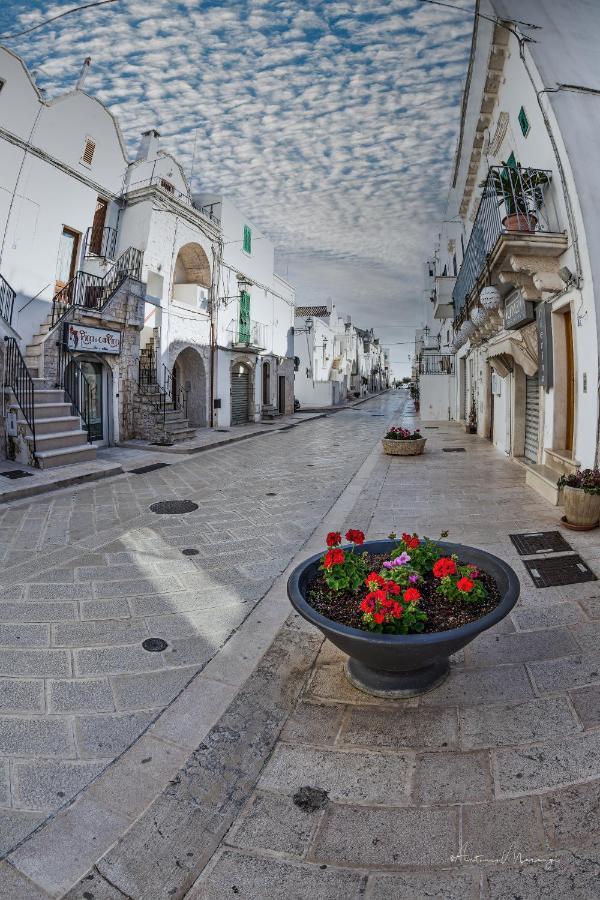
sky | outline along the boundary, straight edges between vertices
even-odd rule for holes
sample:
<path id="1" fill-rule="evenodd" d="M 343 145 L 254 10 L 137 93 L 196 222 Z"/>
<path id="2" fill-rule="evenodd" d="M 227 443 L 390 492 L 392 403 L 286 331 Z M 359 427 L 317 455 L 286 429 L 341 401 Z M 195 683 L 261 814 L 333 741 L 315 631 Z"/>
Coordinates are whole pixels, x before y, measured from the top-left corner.
<path id="1" fill-rule="evenodd" d="M 121 0 L 71 15 L 21 38 L 1 41 L 22 56 L 49 97 L 73 88 L 86 55 L 93 58 L 85 89 L 108 105 L 118 117 L 132 156 L 142 130 L 154 126 L 161 132 L 161 146 L 179 158 L 195 189 L 227 194 L 276 245 L 277 270 L 294 284 L 299 305 L 332 302 L 360 327 L 372 327 L 390 349 L 395 374 L 408 374 L 407 358 L 420 315 L 422 261 L 427 258 L 444 208 L 459 123 L 459 108 L 470 46 L 473 0 L 451 0 L 466 13 L 414 0 L 141 0 Z M 1 0 L 0 34 L 18 31 L 88 0 Z"/>

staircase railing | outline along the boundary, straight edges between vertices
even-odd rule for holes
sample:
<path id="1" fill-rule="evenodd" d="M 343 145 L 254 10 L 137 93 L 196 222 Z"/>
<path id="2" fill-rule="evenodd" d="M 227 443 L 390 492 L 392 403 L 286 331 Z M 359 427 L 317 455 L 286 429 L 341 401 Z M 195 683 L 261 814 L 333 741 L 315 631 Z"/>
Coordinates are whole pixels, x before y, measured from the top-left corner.
<path id="1" fill-rule="evenodd" d="M 89 226 L 86 232 L 84 248 L 84 257 L 92 256 L 101 257 L 112 261 L 115 257 L 117 232 L 115 228 L 106 226 L 102 227 Z"/>
<path id="2" fill-rule="evenodd" d="M 183 387 L 178 388 L 175 380 L 165 364 L 163 364 L 163 388 L 173 404 L 174 409 L 184 411 L 184 415 L 187 419 L 187 393 Z"/>
<path id="3" fill-rule="evenodd" d="M 54 296 L 52 308 L 52 329 L 59 323 L 72 308 L 77 307 L 99 311 L 110 299 L 127 278 L 140 280 L 143 254 L 140 250 L 130 247 L 119 258 L 104 276 L 100 276 L 80 271 Z"/>
<path id="4" fill-rule="evenodd" d="M 64 345 L 62 341 L 57 341 L 58 357 L 56 387 L 64 391 L 68 398 L 74 413 L 80 417 L 86 429 L 88 442 L 92 443 L 91 415 L 92 407 L 92 387 L 86 378 L 78 361 Z"/>
<path id="5" fill-rule="evenodd" d="M 149 398 L 156 410 L 162 416 L 163 430 L 165 426 L 167 405 L 170 400 L 165 391 L 157 381 L 156 374 L 156 368 L 154 363 L 140 356 L 138 367 L 138 388 L 141 393 Z"/>
<path id="6" fill-rule="evenodd" d="M 0 274 L 0 317 L 3 318 L 10 326 L 12 323 L 12 317 L 15 297 L 16 293 L 4 278 Z"/>
<path id="7" fill-rule="evenodd" d="M 11 337 L 5 337 L 5 363 L 4 386 L 11 389 L 16 399 L 17 403 L 30 430 L 32 437 L 34 454 L 36 450 L 35 418 L 34 411 L 34 383 L 15 339 Z"/>

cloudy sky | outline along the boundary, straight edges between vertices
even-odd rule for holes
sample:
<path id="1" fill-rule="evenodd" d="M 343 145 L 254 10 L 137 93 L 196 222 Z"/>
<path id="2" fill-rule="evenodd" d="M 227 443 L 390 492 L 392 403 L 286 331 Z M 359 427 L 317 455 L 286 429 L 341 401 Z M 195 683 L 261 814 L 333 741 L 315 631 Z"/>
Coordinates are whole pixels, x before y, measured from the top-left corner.
<path id="1" fill-rule="evenodd" d="M 457 131 L 460 97 L 468 60 L 472 15 L 413 0 L 122 0 L 66 17 L 23 38 L 3 42 L 24 57 L 50 96 L 73 87 L 85 55 L 92 56 L 92 70 L 85 87 L 116 111 L 133 153 L 141 129 L 158 126 L 164 148 L 174 152 L 193 175 L 194 188 L 226 192 L 276 244 L 279 272 L 296 286 L 298 303 L 325 302 L 329 297 L 361 327 L 373 326 L 391 349 L 396 371 L 402 371 L 411 347 L 396 342 L 409 341 L 419 320 L 420 270 L 442 213 Z M 1 0 L 0 33 L 14 32 L 86 0 Z M 468 11 L 473 0 L 451 0 Z"/>

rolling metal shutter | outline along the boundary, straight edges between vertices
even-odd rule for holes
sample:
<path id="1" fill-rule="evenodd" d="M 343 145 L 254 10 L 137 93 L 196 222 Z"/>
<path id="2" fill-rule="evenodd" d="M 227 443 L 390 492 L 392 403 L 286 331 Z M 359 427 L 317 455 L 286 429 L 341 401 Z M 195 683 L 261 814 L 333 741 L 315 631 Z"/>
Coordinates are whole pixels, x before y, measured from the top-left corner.
<path id="1" fill-rule="evenodd" d="M 468 384 L 468 369 L 467 360 L 465 357 L 462 362 L 463 389 L 462 391 L 463 419 L 468 421 L 469 413 Z"/>
<path id="2" fill-rule="evenodd" d="M 249 417 L 249 397 L 250 379 L 248 373 L 232 373 L 231 378 L 231 401 L 232 405 L 231 420 L 232 425 L 248 423 Z"/>
<path id="3" fill-rule="evenodd" d="M 539 388 L 538 375 L 532 377 L 526 376 L 525 431 L 525 446 L 524 453 L 525 457 L 535 463 L 537 463 L 538 457 L 538 439 L 539 417 Z"/>

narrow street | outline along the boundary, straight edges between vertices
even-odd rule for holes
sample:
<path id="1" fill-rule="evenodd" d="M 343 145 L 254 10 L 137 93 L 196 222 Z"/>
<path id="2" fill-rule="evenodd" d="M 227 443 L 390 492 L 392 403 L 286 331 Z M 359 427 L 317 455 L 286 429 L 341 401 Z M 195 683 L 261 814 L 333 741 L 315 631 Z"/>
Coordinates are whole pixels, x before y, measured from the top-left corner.
<path id="1" fill-rule="evenodd" d="M 2 527 L 12 554 L 1 605 L 14 646 L 2 649 L 3 674 L 14 704 L 2 718 L 2 748 L 5 759 L 4 851 L 21 842 L 2 864 L 5 896 L 33 898 L 160 898 L 274 900 L 312 896 L 320 900 L 421 898 L 596 897 L 599 856 L 594 828 L 600 785 L 598 583 L 537 589 L 509 537 L 514 532 L 557 530 L 560 512 L 524 486 L 523 471 L 484 441 L 449 422 L 422 430 L 429 440 L 424 457 L 386 458 L 377 443 L 387 421 L 408 422 L 412 413 L 403 394 L 391 393 L 362 407 L 164 469 L 3 511 Z M 521 597 L 514 613 L 455 657 L 448 681 L 419 699 L 385 702 L 356 691 L 343 676 L 343 657 L 288 608 L 282 574 L 287 565 L 321 549 L 325 530 L 354 526 L 376 538 L 404 529 L 481 546 L 509 561 L 521 580 Z M 594 570 L 600 565 L 597 536 L 567 532 L 568 542 Z M 159 499 L 195 500 L 199 510 L 180 516 L 156 516 L 147 507 Z M 29 533 L 37 525 L 37 547 L 50 555 L 30 563 L 22 559 L 17 535 Z M 146 637 L 162 638 L 169 646 L 157 654 L 141 649 Z M 312 788 L 312 802 L 298 803 L 297 791 Z"/>

